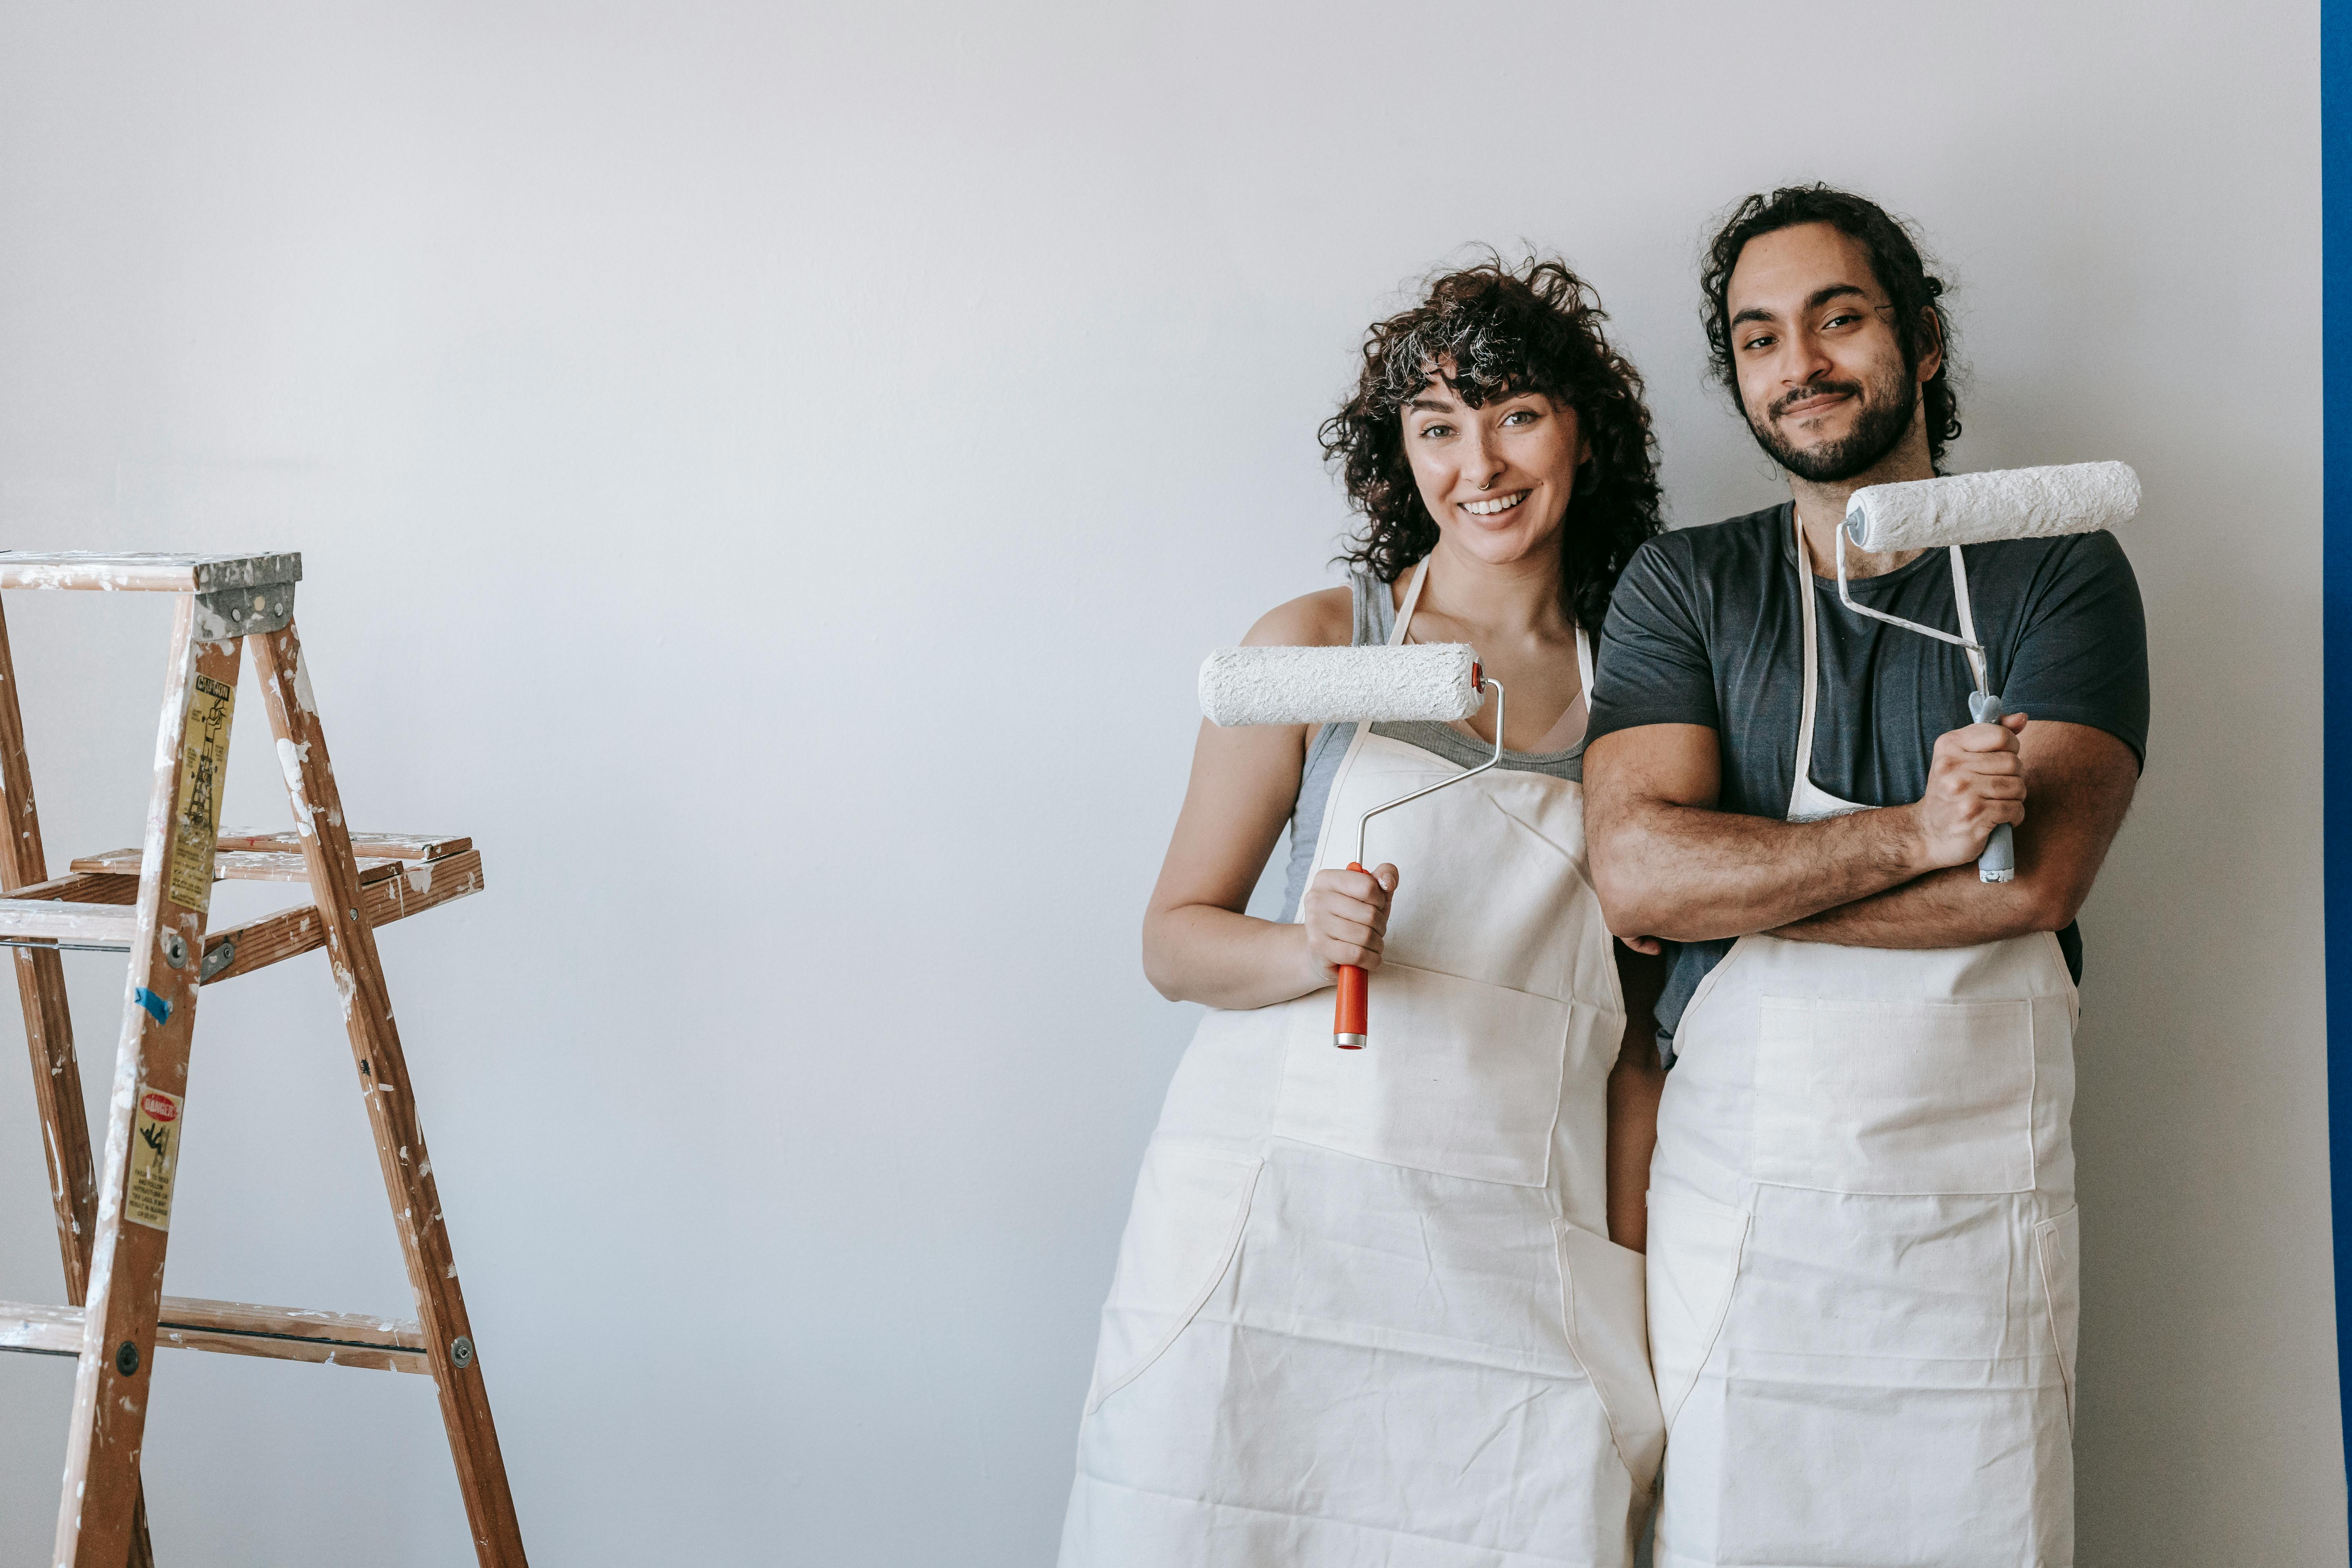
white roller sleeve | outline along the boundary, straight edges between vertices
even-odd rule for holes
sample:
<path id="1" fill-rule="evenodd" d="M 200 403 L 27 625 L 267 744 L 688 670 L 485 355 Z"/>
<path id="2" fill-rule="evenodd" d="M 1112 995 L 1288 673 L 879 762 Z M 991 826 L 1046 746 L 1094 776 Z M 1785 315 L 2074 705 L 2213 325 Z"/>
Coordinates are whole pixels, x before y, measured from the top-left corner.
<path id="1" fill-rule="evenodd" d="M 2057 536 L 2115 528 L 2135 515 L 2141 492 L 2135 470 L 2121 462 L 2099 462 L 2000 470 L 1864 487 L 1851 495 L 1844 524 L 1848 538 L 1864 552 L 1887 552 L 2013 539 Z"/>
<path id="2" fill-rule="evenodd" d="M 1391 647 L 1268 647 L 1221 648 L 1211 653 L 1202 666 L 1199 682 L 1202 713 L 1217 725 L 1458 720 L 1477 713 L 1485 700 L 1472 677 L 1477 655 L 1467 643 Z"/>

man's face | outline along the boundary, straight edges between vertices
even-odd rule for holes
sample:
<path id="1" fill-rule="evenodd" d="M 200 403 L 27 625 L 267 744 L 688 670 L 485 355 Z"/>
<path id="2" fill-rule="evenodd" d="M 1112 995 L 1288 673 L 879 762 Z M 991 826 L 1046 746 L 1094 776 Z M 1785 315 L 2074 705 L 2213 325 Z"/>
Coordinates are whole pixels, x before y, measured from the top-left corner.
<path id="1" fill-rule="evenodd" d="M 1940 350 L 1929 348 L 1916 367 L 1907 367 L 1894 328 L 1893 310 L 1859 242 L 1827 224 L 1814 223 L 1775 231 L 1747 243 L 1729 279 L 1727 301 L 1733 359 L 1742 404 L 1751 431 L 1769 456 L 1797 477 L 1818 482 L 1843 482 L 1869 469 L 1908 435 L 1918 418 L 1918 388 L 1940 365 Z"/>

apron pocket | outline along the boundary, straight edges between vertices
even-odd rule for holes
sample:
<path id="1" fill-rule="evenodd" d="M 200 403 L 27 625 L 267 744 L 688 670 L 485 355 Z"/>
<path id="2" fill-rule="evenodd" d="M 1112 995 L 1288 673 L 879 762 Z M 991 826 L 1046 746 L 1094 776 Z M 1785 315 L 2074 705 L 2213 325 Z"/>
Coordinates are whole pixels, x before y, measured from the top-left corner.
<path id="1" fill-rule="evenodd" d="M 2079 1313 L 2079 1209 L 2070 1209 L 2035 1226 L 2036 1252 L 2051 1331 L 2065 1393 L 2070 1435 L 2074 1426 Z"/>
<path id="2" fill-rule="evenodd" d="M 1601 1237 L 1571 1226 L 1557 1226 L 1563 1288 L 1565 1328 L 1571 1349 L 1601 1402 L 1614 1443 L 1639 1495 L 1647 1492 L 1655 1478 L 1664 1449 L 1664 1425 L 1650 1365 L 1645 1310 L 1645 1258 Z"/>
<path id="3" fill-rule="evenodd" d="M 1146 1152 L 1110 1292 L 1106 1302 L 1088 1414 L 1144 1371 L 1171 1346 L 1225 1275 L 1237 1248 L 1263 1161 L 1155 1138 Z"/>
<path id="4" fill-rule="evenodd" d="M 1283 1081 L 1270 1131 L 1276 1136 L 1375 1161 L 1444 1174 L 1528 1186 L 1544 1184 L 1572 1022 L 1592 1033 L 1607 1023 L 1622 1032 L 1622 1018 L 1548 997 L 1391 963 L 1371 976 L 1368 1046 L 1357 1051 L 1332 1046 L 1328 1009 L 1294 1006 L 1286 1045 Z"/>
<path id="5" fill-rule="evenodd" d="M 2018 1193 L 2035 1185 L 2032 1113 L 2035 1070 L 2032 1001 L 1933 1002 L 1835 1001 L 1764 997 L 1760 1013 L 1748 1175 L 1759 1183 L 1854 1194 L 1937 1195 Z"/>
<path id="6" fill-rule="evenodd" d="M 1653 1191 L 1647 1194 L 1650 1220 L 1646 1262 L 1646 1290 L 1651 1356 L 1664 1419 L 1669 1432 L 1718 1338 L 1732 1300 L 1750 1218 L 1745 1212 L 1690 1195 Z"/>

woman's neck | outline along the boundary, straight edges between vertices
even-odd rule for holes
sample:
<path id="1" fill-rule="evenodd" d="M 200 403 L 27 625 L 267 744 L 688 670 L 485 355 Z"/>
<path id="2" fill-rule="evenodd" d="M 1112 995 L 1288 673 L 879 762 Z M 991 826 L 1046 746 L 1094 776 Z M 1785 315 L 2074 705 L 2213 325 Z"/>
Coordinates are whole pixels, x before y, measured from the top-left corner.
<path id="1" fill-rule="evenodd" d="M 1573 623 L 1562 601 L 1560 559 L 1556 548 L 1508 563 L 1489 563 L 1451 548 L 1442 537 L 1432 553 L 1415 614 L 1430 613 L 1463 626 L 1474 627 L 1505 637 L 1547 641 L 1568 637 Z M 1409 573 L 1398 580 L 1399 599 L 1411 584 Z"/>

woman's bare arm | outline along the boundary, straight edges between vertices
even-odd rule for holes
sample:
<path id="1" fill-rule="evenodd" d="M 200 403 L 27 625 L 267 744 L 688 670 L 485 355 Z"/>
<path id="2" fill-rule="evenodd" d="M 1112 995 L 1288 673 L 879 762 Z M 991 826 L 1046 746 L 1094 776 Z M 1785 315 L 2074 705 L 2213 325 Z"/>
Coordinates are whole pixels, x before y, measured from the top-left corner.
<path id="1" fill-rule="evenodd" d="M 1371 873 L 1320 872 L 1302 901 L 1302 924 L 1277 924 L 1242 912 L 1297 801 L 1309 726 L 1217 726 L 1202 722 L 1184 803 L 1142 926 L 1146 975 L 1164 996 L 1226 1008 L 1255 1008 L 1295 998 L 1332 984 L 1332 968 L 1342 962 L 1377 968 L 1395 868 L 1383 865 Z M 1265 616 L 1244 639 L 1244 646 L 1345 646 L 1351 638 L 1349 591 L 1336 588 L 1292 601 Z"/>

